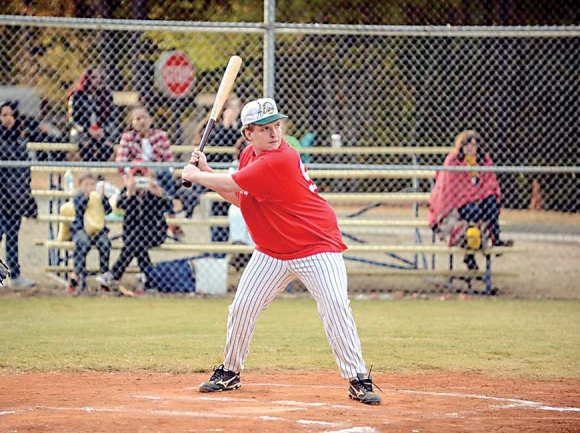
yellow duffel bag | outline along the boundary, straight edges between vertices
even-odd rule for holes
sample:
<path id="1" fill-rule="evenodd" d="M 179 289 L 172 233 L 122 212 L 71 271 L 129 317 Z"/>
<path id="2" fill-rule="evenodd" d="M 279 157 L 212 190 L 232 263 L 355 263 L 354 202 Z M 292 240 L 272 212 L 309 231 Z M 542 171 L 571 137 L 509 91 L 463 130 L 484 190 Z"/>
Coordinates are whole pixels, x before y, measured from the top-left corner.
<path id="1" fill-rule="evenodd" d="M 90 194 L 86 210 L 84 216 L 84 229 L 91 238 L 105 227 L 105 211 L 102 202 L 102 196 L 93 190 Z"/>
<path id="2" fill-rule="evenodd" d="M 58 241 L 68 241 L 71 239 L 70 224 L 69 222 L 63 222 L 65 221 L 59 223 L 57 238 Z M 74 217 L 75 213 L 73 201 L 68 201 L 60 206 L 59 213 L 60 216 L 69 217 Z"/>
<path id="3" fill-rule="evenodd" d="M 83 220 L 85 230 L 91 238 L 105 227 L 105 211 L 99 194 L 94 191 L 90 193 L 89 199 Z M 71 241 L 70 222 L 60 222 L 59 224 L 57 238 L 58 241 Z M 72 200 L 61 205 L 59 212 L 60 216 L 73 217 L 75 216 L 74 204 Z"/>

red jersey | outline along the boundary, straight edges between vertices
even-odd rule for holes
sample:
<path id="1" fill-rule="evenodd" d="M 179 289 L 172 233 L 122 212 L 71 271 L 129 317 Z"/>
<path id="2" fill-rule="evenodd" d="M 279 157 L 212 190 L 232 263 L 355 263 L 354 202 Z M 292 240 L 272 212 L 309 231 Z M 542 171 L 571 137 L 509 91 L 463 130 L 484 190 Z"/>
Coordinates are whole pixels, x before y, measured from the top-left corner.
<path id="1" fill-rule="evenodd" d="M 320 196 L 316 186 L 310 178 L 296 151 L 287 142 L 283 141 L 277 150 L 263 152 L 256 156 L 253 146 L 247 146 L 242 152 L 238 171 L 232 175 L 234 180 L 243 190 L 237 193 L 241 210 L 257 250 L 273 257 L 285 260 L 301 258 L 324 252 L 342 252 L 347 248 L 342 239 L 335 212 L 325 199 Z"/>

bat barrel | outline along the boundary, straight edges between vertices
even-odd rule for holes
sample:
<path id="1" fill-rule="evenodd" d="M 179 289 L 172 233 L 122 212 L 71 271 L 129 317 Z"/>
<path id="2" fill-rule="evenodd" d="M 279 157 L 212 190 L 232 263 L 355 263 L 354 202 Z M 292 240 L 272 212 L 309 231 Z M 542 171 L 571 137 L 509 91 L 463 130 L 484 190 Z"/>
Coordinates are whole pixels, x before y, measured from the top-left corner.
<path id="1" fill-rule="evenodd" d="M 202 152 L 208 140 L 212 129 L 232 89 L 243 60 L 238 56 L 232 56 L 229 60 L 226 70 L 222 79 L 216 95 L 210 115 L 210 119 L 204 131 L 199 148 Z M 191 182 L 182 179 L 182 185 L 186 187 L 190 187 L 192 186 Z"/>

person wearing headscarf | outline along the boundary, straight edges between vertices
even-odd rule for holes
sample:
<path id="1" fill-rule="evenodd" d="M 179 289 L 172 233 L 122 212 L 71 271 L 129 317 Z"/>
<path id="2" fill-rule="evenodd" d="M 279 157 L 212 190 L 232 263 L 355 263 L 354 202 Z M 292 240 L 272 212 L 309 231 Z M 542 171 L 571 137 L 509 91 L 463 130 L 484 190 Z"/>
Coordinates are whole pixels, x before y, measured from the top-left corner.
<path id="1" fill-rule="evenodd" d="M 454 229 L 450 227 L 456 218 L 475 224 L 483 222 L 487 222 L 493 246 L 499 246 L 512 245 L 511 241 L 507 242 L 501 241 L 499 220 L 501 197 L 501 191 L 495 171 L 449 171 L 441 170 L 436 173 L 434 186 L 429 201 L 429 224 L 436 231 L 444 234 Z M 457 135 L 453 149 L 447 156 L 444 162 L 444 167 L 490 167 L 494 165 L 481 137 L 476 131 L 466 130 Z M 469 269 L 478 268 L 472 255 L 467 255 L 465 261 Z"/>

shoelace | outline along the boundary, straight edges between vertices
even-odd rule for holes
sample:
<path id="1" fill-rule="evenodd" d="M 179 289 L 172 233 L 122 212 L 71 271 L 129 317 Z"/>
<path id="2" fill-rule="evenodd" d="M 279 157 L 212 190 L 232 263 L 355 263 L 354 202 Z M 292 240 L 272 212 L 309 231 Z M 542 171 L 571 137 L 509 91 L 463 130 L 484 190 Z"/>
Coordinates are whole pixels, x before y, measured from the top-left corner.
<path id="1" fill-rule="evenodd" d="M 224 369 L 223 363 L 222 365 L 215 367 L 214 368 L 214 372 L 210 379 L 210 381 L 212 381 L 220 379 L 220 380 L 224 378 L 229 372 Z"/>
<path id="2" fill-rule="evenodd" d="M 377 388 L 381 393 L 383 393 L 382 389 L 375 383 L 372 380 L 371 372 L 373 367 L 371 365 L 367 378 L 358 381 L 367 391 L 373 392 L 373 386 Z"/>

